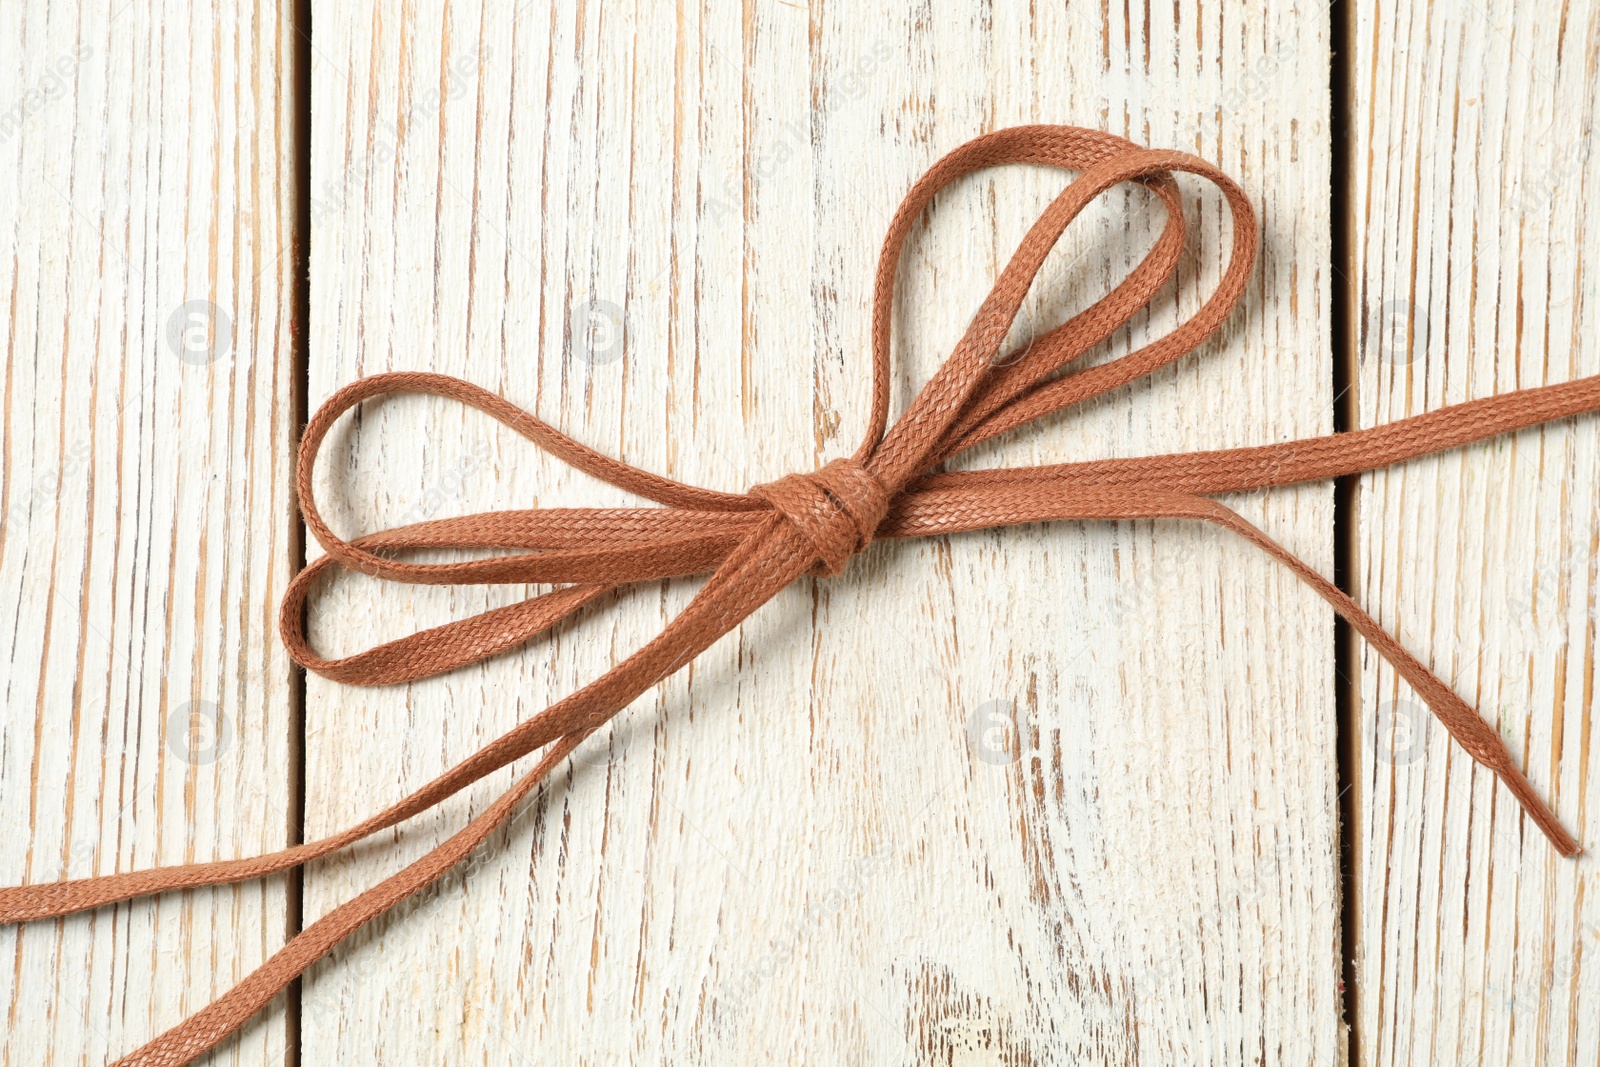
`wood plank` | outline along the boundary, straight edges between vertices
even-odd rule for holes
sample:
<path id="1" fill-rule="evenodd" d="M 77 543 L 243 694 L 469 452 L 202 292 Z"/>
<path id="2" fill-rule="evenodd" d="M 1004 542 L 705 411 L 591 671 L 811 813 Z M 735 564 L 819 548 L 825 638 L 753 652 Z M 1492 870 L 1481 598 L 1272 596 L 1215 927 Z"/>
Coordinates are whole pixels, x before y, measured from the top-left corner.
<path id="1" fill-rule="evenodd" d="M 0 8 L 0 289 L 7 335 L 0 486 L 0 649 L 0 884 L 18 884 L 254 853 L 289 841 L 294 752 L 290 668 L 275 637 L 275 605 L 299 554 L 289 498 L 295 374 L 291 341 L 295 203 L 293 27 L 274 2 L 204 13 L 183 3 L 69 6 L 32 0 Z M 19 1065 L 101 1063 L 129 1051 L 227 990 L 283 940 L 289 919 L 285 879 L 137 901 L 54 922 L 0 929 L 0 1062 Z M 288 1023 L 282 1004 L 210 1058 L 209 1063 L 284 1063 Z"/>
<path id="2" fill-rule="evenodd" d="M 1562 860 L 1493 780 L 1431 724 L 1413 692 L 1370 652 L 1361 657 L 1359 695 L 1358 1045 L 1362 1064 L 1590 1064 L 1600 1060 L 1599 888 L 1594 847 L 1600 819 L 1600 748 L 1591 744 L 1600 496 L 1600 425 L 1583 417 L 1363 478 L 1357 491 L 1357 597 L 1494 724 L 1563 820 L 1592 851 L 1575 861 Z M 1496 0 L 1459 4 L 1369 0 L 1356 6 L 1352 30 L 1354 265 L 1359 425 L 1373 425 L 1467 399 L 1594 374 L 1600 229 L 1596 224 L 1593 131 L 1600 94 L 1600 7 L 1584 1 L 1551 9 Z"/>
<path id="3" fill-rule="evenodd" d="M 622 717 L 459 874 L 364 932 L 307 976 L 303 1036 L 307 1064 L 536 1059 L 549 1052 L 585 1062 L 1338 1062 L 1340 1055 L 1336 749 L 1331 614 L 1278 568 L 1226 537 L 1173 524 L 1054 525 L 874 549 L 833 582 L 802 581 Z M 1247 12 L 1210 5 L 945 9 L 708 2 L 696 5 L 324 5 L 317 10 L 313 86 L 312 403 L 361 374 L 420 367 L 464 375 L 630 463 L 729 491 L 849 452 L 866 421 L 869 284 L 883 226 L 910 183 L 941 154 L 983 131 L 1023 122 L 1075 122 L 1201 153 L 1241 178 L 1262 209 L 1266 247 L 1246 306 L 1217 343 L 1146 384 L 971 456 L 971 463 L 1046 461 L 1283 440 L 1330 430 L 1328 22 L 1287 3 Z M 659 630 L 692 592 L 682 582 L 634 591 L 524 653 L 429 682 L 376 691 L 308 681 L 307 833 L 316 836 L 363 817 L 592 677 Z M 335 527 L 347 533 L 487 507 L 626 502 L 454 406 L 409 397 L 371 405 L 339 431 L 319 480 Z M 1017 170 L 969 180 L 941 199 L 912 248 L 897 331 L 897 407 L 933 372 L 1061 176 Z M 1160 221 L 1142 196 L 1119 191 L 1094 208 L 1057 251 L 1027 312 L 1041 328 L 1093 300 L 1153 238 Z M 338 654 L 522 595 L 520 590 L 396 588 L 349 575 L 334 582 L 312 615 L 316 639 Z M 308 921 L 433 845 L 510 780 L 506 772 L 366 849 L 316 865 L 307 878 Z M 1242 500 L 1244 510 L 1327 573 L 1332 567 L 1332 491 L 1319 486 Z M 1191 310 L 1219 273 L 1226 226 L 1219 197 L 1189 185 L 1201 229 L 1177 303 Z M 995 753 L 996 713 L 1021 719 L 1016 760 Z M 1120 350 L 1175 320 L 1165 306 L 1111 346 Z"/>

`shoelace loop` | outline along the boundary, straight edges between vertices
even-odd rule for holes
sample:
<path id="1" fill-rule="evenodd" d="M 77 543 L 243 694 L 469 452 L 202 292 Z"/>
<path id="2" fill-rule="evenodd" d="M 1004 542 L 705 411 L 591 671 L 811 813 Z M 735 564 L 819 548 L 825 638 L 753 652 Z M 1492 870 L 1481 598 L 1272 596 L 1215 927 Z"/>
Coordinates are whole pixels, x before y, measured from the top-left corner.
<path id="1" fill-rule="evenodd" d="M 349 684 L 396 684 L 442 673 L 517 648 L 612 591 L 630 583 L 711 574 L 692 601 L 659 635 L 589 684 L 522 723 L 417 791 L 339 834 L 266 855 L 0 889 L 0 922 L 54 917 L 155 892 L 257 878 L 324 856 L 418 814 L 518 758 L 544 747 L 544 755 L 508 791 L 442 845 L 305 928 L 233 990 L 118 1063 L 176 1067 L 213 1048 L 344 938 L 433 881 L 471 852 L 593 731 L 804 574 L 833 575 L 873 541 L 1053 520 L 1175 519 L 1206 522 L 1236 533 L 1286 566 L 1389 660 L 1472 757 L 1497 775 L 1560 852 L 1572 856 L 1579 848 L 1527 781 L 1496 732 L 1341 590 L 1211 495 L 1355 474 L 1600 407 L 1600 376 L 1482 399 L 1363 431 L 1260 447 L 982 471 L 943 472 L 945 461 L 970 447 L 1067 407 L 1107 394 L 1186 355 L 1214 334 L 1244 294 L 1258 242 L 1254 212 L 1241 189 L 1216 167 L 1185 153 L 1146 149 L 1109 134 L 1063 126 L 1026 126 L 982 136 L 945 156 L 914 185 L 890 225 L 876 274 L 872 318 L 872 406 L 863 443 L 854 455 L 735 494 L 687 485 L 604 456 L 491 392 L 447 375 L 403 371 L 364 378 L 334 393 L 305 427 L 295 480 L 304 521 L 327 554 L 298 574 L 286 592 L 280 618 L 284 645 L 305 668 Z M 577 508 L 492 512 L 416 523 L 345 540 L 329 528 L 316 504 L 312 478 L 318 449 L 339 417 L 366 400 L 393 393 L 430 393 L 476 407 L 574 467 L 663 506 L 644 508 Z M 1029 230 L 950 357 L 891 427 L 888 421 L 890 313 L 903 242 L 938 190 L 974 171 L 1008 162 L 1080 171 Z M 1095 197 L 1123 182 L 1135 182 L 1164 206 L 1167 222 L 1145 257 L 1111 292 L 1017 352 L 1000 351 L 1028 288 L 1064 229 Z M 338 659 L 319 656 L 303 632 L 306 601 L 316 583 L 336 565 L 393 581 L 437 584 L 552 583 L 560 588 Z M 1231 256 L 1214 292 L 1170 333 L 1109 362 L 1066 374 L 1066 367 L 1125 327 L 1175 275 L 1186 233 L 1175 173 L 1206 178 L 1221 190 L 1233 222 Z M 512 553 L 447 563 L 415 563 L 402 558 L 415 549 L 508 550 Z"/>

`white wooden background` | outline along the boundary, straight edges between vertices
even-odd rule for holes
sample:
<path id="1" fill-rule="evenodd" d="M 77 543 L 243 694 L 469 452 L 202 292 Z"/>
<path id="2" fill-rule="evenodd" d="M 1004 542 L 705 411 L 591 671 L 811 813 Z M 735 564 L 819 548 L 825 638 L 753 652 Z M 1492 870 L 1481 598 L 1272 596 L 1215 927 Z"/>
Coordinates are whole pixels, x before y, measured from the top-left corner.
<path id="1" fill-rule="evenodd" d="M 1597 371 L 1595 241 L 1585 228 L 1600 11 L 1495 0 L 1218 5 L 700 3 L 313 5 L 309 144 L 295 137 L 296 26 L 288 6 L 201 12 L 131 0 L 104 11 L 22 0 L 0 14 L 0 212 L 7 324 L 0 559 L 7 655 L 0 658 L 0 876 L 7 884 L 265 850 L 345 826 L 413 788 L 641 644 L 688 600 L 692 582 L 639 589 L 524 652 L 423 684 L 367 691 L 307 678 L 302 701 L 271 626 L 299 554 L 288 485 L 299 382 L 313 404 L 361 374 L 420 367 L 464 375 L 628 462 L 729 491 L 850 452 L 866 422 L 868 291 L 882 229 L 905 190 L 936 157 L 979 133 L 1022 122 L 1078 123 L 1205 155 L 1244 182 L 1263 220 L 1262 256 L 1246 301 L 1217 342 L 1145 383 L 1016 435 L 962 462 L 1039 462 L 1276 441 L 1329 432 L 1337 402 L 1365 426 L 1458 400 Z M 593 740 L 465 869 L 351 940 L 210 1063 L 826 1062 L 934 1064 L 1592 1064 L 1600 1057 L 1594 860 L 1560 861 L 1370 654 L 1338 679 L 1331 613 L 1277 568 L 1226 536 L 1167 523 L 1059 524 L 876 547 L 831 582 L 802 581 Z M 1355 595 L 1497 721 L 1568 824 L 1593 841 L 1589 730 L 1600 515 L 1597 425 L 1581 421 L 1360 480 L 1348 514 Z M 197 1009 L 270 952 L 301 917 L 309 922 L 455 830 L 509 780 L 509 770 L 395 833 L 289 880 L 159 898 L 0 934 L 0 1064 L 103 1062 Z M 330 441 L 321 481 L 331 518 L 345 533 L 482 508 L 625 501 L 472 414 L 414 397 L 368 406 Z M 897 405 L 934 371 L 1060 175 L 1014 169 L 968 179 L 941 197 L 912 241 L 896 323 Z M 1082 308 L 1119 277 L 1161 224 L 1150 198 L 1117 192 L 1076 225 L 1048 264 L 1017 337 Z M 346 652 L 522 593 L 397 587 L 345 576 L 317 603 L 312 630 L 327 649 Z M 1327 574 L 1334 565 L 1334 488 L 1322 484 L 1231 501 Z M 1217 196 L 1186 183 L 1199 227 L 1172 306 L 1138 320 L 1113 351 L 1167 326 L 1215 281 L 1227 228 Z M 291 338 L 294 264 L 309 249 L 309 330 Z M 1354 822 L 1340 839 L 1340 743 L 1348 749 Z M 1352 393 L 1335 398 L 1334 360 L 1348 360 Z M 1333 349 L 1334 316 L 1349 322 L 1349 351 Z"/>
<path id="2" fill-rule="evenodd" d="M 1417 3 L 1361 5 L 1355 16 L 1350 212 L 1358 423 L 1368 426 L 1466 399 L 1600 373 L 1600 220 L 1594 215 L 1600 157 L 1590 158 L 1600 100 L 1600 4 Z M 1593 1064 L 1600 1060 L 1600 868 L 1592 851 L 1575 862 L 1561 860 L 1495 784 L 1419 714 L 1415 696 L 1370 652 L 1361 663 L 1357 845 L 1358 1036 L 1363 1063 Z M 1595 680 L 1595 606 L 1600 550 L 1600 422 L 1582 418 L 1363 478 L 1357 495 L 1355 596 L 1491 719 L 1578 838 L 1593 850 L 1600 842 L 1600 749 L 1590 739 Z"/>
<path id="3" fill-rule="evenodd" d="M 299 558 L 289 479 L 296 428 L 291 299 L 297 253 L 291 21 L 271 0 L 243 13 L 194 11 L 186 1 L 72 5 L 31 1 L 0 5 L 0 273 L 6 353 L 0 435 L 0 701 L 0 881 L 12 885 L 279 849 L 292 838 L 295 754 L 301 743 L 288 660 L 275 640 L 276 603 Z M 290 920 L 288 878 L 147 899 L 54 922 L 0 930 L 0 1063 L 106 1063 L 225 992 L 283 942 Z M 214 1062 L 283 1064 L 288 1024 L 282 998 Z"/>

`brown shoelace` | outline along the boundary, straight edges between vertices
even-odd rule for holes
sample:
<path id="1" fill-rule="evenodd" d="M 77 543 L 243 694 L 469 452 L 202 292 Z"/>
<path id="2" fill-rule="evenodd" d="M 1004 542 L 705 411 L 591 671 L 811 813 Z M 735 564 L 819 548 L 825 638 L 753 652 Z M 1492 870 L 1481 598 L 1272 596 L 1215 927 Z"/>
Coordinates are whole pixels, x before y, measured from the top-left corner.
<path id="1" fill-rule="evenodd" d="M 331 397 L 305 428 L 295 481 L 305 521 L 327 553 L 293 579 L 281 608 L 281 637 L 298 663 L 336 681 L 365 685 L 401 683 L 445 672 L 517 647 L 624 584 L 711 573 L 693 600 L 659 635 L 593 682 L 519 725 L 408 797 L 346 832 L 263 856 L 0 889 L 0 921 L 11 923 L 54 917 L 158 892 L 258 878 L 321 857 L 417 814 L 537 748 L 549 746 L 542 759 L 486 810 L 425 856 L 312 923 L 228 993 L 118 1063 L 184 1065 L 219 1043 L 344 938 L 442 875 L 476 848 L 583 739 L 646 691 L 679 669 L 801 575 L 832 576 L 875 539 L 935 535 L 1047 520 L 1192 519 L 1228 528 L 1277 559 L 1320 595 L 1398 670 L 1470 756 L 1497 775 L 1563 856 L 1580 850 L 1526 780 L 1495 731 L 1345 594 L 1240 516 L 1206 495 L 1348 476 L 1600 407 L 1600 376 L 1473 401 L 1380 427 L 1280 445 L 1011 469 L 941 473 L 944 460 L 1050 413 L 1116 389 L 1185 355 L 1214 334 L 1245 291 L 1258 240 L 1255 216 L 1240 187 L 1212 165 L 1182 152 L 1149 150 L 1110 134 L 1069 127 L 1028 125 L 982 136 L 943 157 L 912 189 L 891 222 L 876 273 L 872 325 L 872 409 L 865 440 L 854 456 L 735 495 L 689 486 L 600 455 L 505 400 L 452 376 L 391 372 L 356 381 Z M 405 392 L 432 393 L 475 406 L 571 465 L 664 507 L 506 511 L 421 522 L 344 541 L 323 522 L 312 493 L 312 472 L 319 445 L 340 414 L 373 396 Z M 1010 162 L 1080 171 L 1032 226 L 949 359 L 891 428 L 887 426 L 891 303 L 903 241 L 936 192 L 967 173 Z M 1143 184 L 1167 209 L 1167 225 L 1140 265 L 1095 305 L 1015 352 L 1000 351 L 1031 282 L 1067 225 L 1095 197 L 1123 181 Z M 318 657 L 303 633 L 304 604 L 311 586 L 334 564 L 396 581 L 433 584 L 554 583 L 559 589 L 335 660 Z M 1232 256 L 1216 290 L 1196 313 L 1169 334 L 1113 361 L 1067 374 L 1057 373 L 1123 327 L 1174 276 L 1186 228 L 1174 171 L 1206 178 L 1220 188 L 1232 213 Z M 519 549 L 520 553 L 429 565 L 396 559 L 408 549 Z"/>

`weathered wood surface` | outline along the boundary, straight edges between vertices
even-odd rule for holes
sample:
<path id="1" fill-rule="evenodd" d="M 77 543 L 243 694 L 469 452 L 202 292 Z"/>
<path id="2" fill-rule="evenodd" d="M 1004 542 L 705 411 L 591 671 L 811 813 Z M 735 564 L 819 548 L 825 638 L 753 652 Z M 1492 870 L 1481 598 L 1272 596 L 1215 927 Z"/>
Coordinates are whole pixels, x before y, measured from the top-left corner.
<path id="1" fill-rule="evenodd" d="M 293 141 L 294 28 L 274 6 L 234 17 L 134 3 L 91 14 L 31 0 L 0 10 L 0 258 L 8 327 L 2 416 L 0 878 L 11 883 L 270 850 L 291 838 L 300 745 L 311 835 L 357 820 L 603 670 L 665 624 L 694 583 L 638 589 L 525 652 L 424 685 L 359 691 L 308 679 L 304 739 L 272 616 L 298 551 L 287 490 L 297 375 L 314 402 L 363 373 L 418 367 L 464 374 L 631 463 L 730 490 L 849 452 L 865 421 L 868 288 L 881 230 L 907 186 L 941 153 L 980 132 L 1030 120 L 1086 124 L 1206 155 L 1242 180 L 1263 213 L 1264 253 L 1246 305 L 1219 341 L 1155 379 L 962 461 L 1018 463 L 1253 443 L 1327 432 L 1332 419 L 1329 62 L 1347 63 L 1353 421 L 1368 426 L 1462 399 L 1596 372 L 1591 162 L 1600 15 L 1591 5 L 1360 3 L 1347 11 L 1349 54 L 1331 61 L 1323 6 L 901 9 L 888 5 L 318 5 L 309 146 Z M 582 1062 L 1343 1063 L 1340 956 L 1352 954 L 1359 1063 L 1567 1064 L 1600 1060 L 1595 859 L 1561 862 L 1373 655 L 1359 652 L 1353 706 L 1355 944 L 1341 944 L 1333 629 L 1326 608 L 1241 544 L 1208 531 L 1148 523 L 1038 527 L 875 548 L 833 582 L 802 582 L 622 717 L 470 864 L 311 971 L 298 1020 L 280 1002 L 211 1062 L 436 1063 L 574 1058 Z M 1592 845 L 1591 743 L 1600 443 L 1578 422 L 1360 479 L 1352 512 L 1355 595 L 1498 724 L 1562 815 Z M 280 944 L 292 912 L 281 880 L 146 901 L 0 934 L 0 1064 L 103 1062 L 200 1007 Z M 348 532 L 486 507 L 624 500 L 455 407 L 414 399 L 371 405 L 335 437 L 321 480 L 336 525 Z M 1061 175 L 1016 170 L 967 180 L 940 199 L 912 243 L 896 325 L 897 405 L 929 377 Z M 1117 192 L 1073 229 L 1029 302 L 1017 340 L 1085 305 L 1123 272 L 1160 224 L 1145 198 Z M 314 631 L 347 651 L 523 592 L 397 588 L 345 576 L 317 607 Z M 395 834 L 307 872 L 305 918 L 313 919 L 460 826 L 505 774 Z M 1333 495 L 1321 485 L 1234 501 L 1322 571 L 1332 572 Z M 290 335 L 296 155 L 312 159 L 310 364 L 295 366 Z M 1185 185 L 1202 224 L 1176 299 L 1190 309 L 1217 275 L 1226 227 L 1216 196 Z M 1114 352 L 1174 321 L 1169 306 L 1114 342 Z"/>
<path id="2" fill-rule="evenodd" d="M 1563 381 L 1598 372 L 1600 229 L 1595 226 L 1594 127 L 1600 93 L 1600 6 L 1583 2 L 1551 8 L 1502 1 L 1438 3 L 1355 4 L 1352 31 L 1352 262 L 1358 423 L 1366 426 L 1500 391 Z M 1413 692 L 1370 653 L 1361 659 L 1358 713 L 1357 1027 L 1362 1064 L 1591 1064 L 1600 1059 L 1600 869 L 1592 851 L 1575 862 L 1561 860 L 1497 785 L 1428 720 Z M 1546 427 L 1361 479 L 1357 500 L 1355 592 L 1368 608 L 1496 723 L 1538 787 L 1591 850 L 1600 826 L 1600 747 L 1592 744 L 1597 546 L 1600 536 L 1600 442 L 1592 418 Z"/>
<path id="3" fill-rule="evenodd" d="M 275 603 L 299 554 L 289 494 L 295 371 L 290 335 L 294 249 L 293 28 L 274 2 L 202 14 L 182 4 L 67 5 L 31 0 L 0 5 L 0 285 L 6 336 L 0 467 L 0 884 L 14 884 L 265 851 L 289 840 L 298 742 L 287 661 L 273 636 Z M 281 878 L 219 890 L 167 895 L 49 923 L 0 929 L 0 1064 L 106 1063 L 203 1006 L 280 945 L 289 921 L 287 883 Z M 211 1059 L 216 1063 L 285 1063 L 288 1020 L 282 1003 Z"/>
<path id="4" fill-rule="evenodd" d="M 303 1063 L 586 1062 L 1338 1063 L 1342 1054 L 1333 629 L 1328 611 L 1276 567 L 1226 536 L 1170 524 L 1055 525 L 875 548 L 836 581 L 799 583 L 594 740 L 461 875 L 359 936 L 307 976 Z M 1331 418 L 1328 18 L 1299 4 L 912 8 L 891 4 L 498 5 L 317 5 L 314 28 L 309 398 L 379 370 L 427 368 L 464 375 L 630 463 L 730 491 L 849 452 L 865 424 L 869 285 L 881 231 L 908 185 L 939 155 L 980 132 L 1031 120 L 1095 126 L 1210 157 L 1245 183 L 1265 220 L 1263 256 L 1247 302 L 1220 340 L 1152 381 L 970 457 L 972 463 L 1026 462 L 1280 440 L 1328 431 Z M 693 582 L 637 590 L 528 651 L 424 684 L 375 691 L 307 683 L 307 835 L 343 827 L 414 787 L 640 645 L 687 601 Z M 371 405 L 335 439 L 320 479 L 336 526 L 347 532 L 486 507 L 624 500 L 445 403 L 407 399 Z M 941 199 L 913 243 L 897 327 L 897 406 L 935 369 L 1061 175 L 1016 171 L 968 180 Z M 1107 196 L 1057 251 L 1026 313 L 1040 327 L 1088 304 L 1155 235 L 1158 209 L 1140 195 Z M 320 602 L 312 627 L 331 650 L 348 651 L 521 593 L 394 587 L 346 576 Z M 309 922 L 456 829 L 493 794 L 486 785 L 377 843 L 307 873 Z M 1325 572 L 1332 569 L 1332 490 L 1319 486 L 1242 500 L 1243 509 Z M 1191 310 L 1218 274 L 1227 228 L 1217 196 L 1188 185 L 1203 231 L 1183 272 L 1178 303 Z M 1173 322 L 1171 306 L 1131 330 L 1140 339 Z"/>

